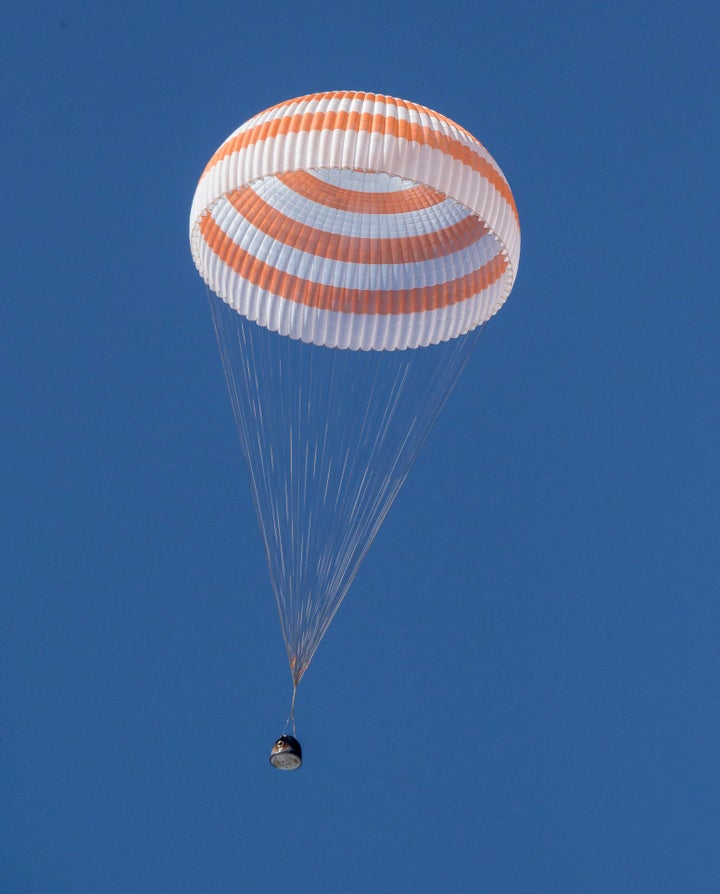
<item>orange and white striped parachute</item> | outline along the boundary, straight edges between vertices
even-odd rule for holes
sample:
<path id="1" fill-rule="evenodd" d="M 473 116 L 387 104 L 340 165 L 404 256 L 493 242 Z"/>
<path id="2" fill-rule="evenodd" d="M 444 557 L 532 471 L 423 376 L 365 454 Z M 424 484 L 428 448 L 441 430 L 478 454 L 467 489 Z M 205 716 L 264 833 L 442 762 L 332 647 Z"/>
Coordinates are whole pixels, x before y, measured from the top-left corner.
<path id="1" fill-rule="evenodd" d="M 495 314 L 511 290 L 519 258 L 520 239 L 517 213 L 507 181 L 483 145 L 459 126 L 422 106 L 381 95 L 348 92 L 315 94 L 280 104 L 254 117 L 232 134 L 213 155 L 199 182 L 191 211 L 190 238 L 194 260 L 207 286 L 241 314 L 276 332 L 319 345 L 357 349 L 395 349 L 430 345 L 464 334 Z"/>
<path id="2" fill-rule="evenodd" d="M 250 477 L 295 686 L 303 674 L 425 438 L 462 369 L 481 328 L 506 300 L 517 272 L 520 248 L 518 216 L 508 182 L 486 149 L 462 127 L 423 106 L 382 95 L 354 92 L 312 94 L 276 105 L 241 125 L 212 156 L 197 186 L 190 217 L 190 243 L 195 264 L 208 287 L 214 321 Z"/>

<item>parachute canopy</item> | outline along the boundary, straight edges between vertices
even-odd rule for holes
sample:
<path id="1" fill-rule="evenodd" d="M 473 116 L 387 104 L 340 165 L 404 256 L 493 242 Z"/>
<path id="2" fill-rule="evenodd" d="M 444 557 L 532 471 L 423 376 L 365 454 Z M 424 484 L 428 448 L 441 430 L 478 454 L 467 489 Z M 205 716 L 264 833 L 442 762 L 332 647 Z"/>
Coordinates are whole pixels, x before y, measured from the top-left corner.
<path id="1" fill-rule="evenodd" d="M 513 286 L 521 243 L 516 209 L 507 181 L 487 150 L 463 128 L 423 106 L 374 93 L 336 92 L 310 95 L 279 104 L 244 123 L 215 151 L 197 186 L 190 218 L 190 243 L 195 264 L 208 287 L 211 309 L 238 429 L 245 456 L 294 683 L 298 684 L 469 355 L 485 322 L 500 308 Z"/>
<path id="2" fill-rule="evenodd" d="M 510 292 L 518 264 L 520 243 L 517 213 L 507 181 L 487 151 L 474 137 L 446 118 L 419 105 L 380 95 L 348 92 L 317 94 L 282 103 L 250 119 L 230 136 L 211 158 L 198 184 L 190 219 L 190 244 L 195 262 L 208 287 L 238 312 L 275 332 L 321 346 L 359 349 L 397 349 L 431 345 L 468 332 L 495 314 Z"/>

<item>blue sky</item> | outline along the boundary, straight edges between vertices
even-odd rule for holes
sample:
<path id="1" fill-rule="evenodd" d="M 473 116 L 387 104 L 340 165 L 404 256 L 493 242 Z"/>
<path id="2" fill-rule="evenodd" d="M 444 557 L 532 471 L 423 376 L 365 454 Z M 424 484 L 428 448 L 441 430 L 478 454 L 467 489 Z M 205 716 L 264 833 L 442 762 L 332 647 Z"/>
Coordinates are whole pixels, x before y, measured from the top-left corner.
<path id="1" fill-rule="evenodd" d="M 4 15 L 2 95 L 7 125 L 0 149 L 4 176 L 2 405 L 4 417 L 0 685 L 0 890 L 13 894 L 313 891 L 471 890 L 504 894 L 715 893 L 720 875 L 719 561 L 717 156 L 718 18 L 710 4 L 371 3 L 51 4 L 29 3 Z M 297 721 L 307 760 L 298 774 L 270 769 L 266 754 L 286 715 L 290 677 L 203 287 L 188 253 L 187 217 L 197 178 L 216 145 L 249 116 L 282 99 L 330 88 L 385 92 L 436 108 L 476 134 L 498 160 L 513 188 L 524 233 L 519 278 L 511 299 L 490 325 L 300 687 Z"/>

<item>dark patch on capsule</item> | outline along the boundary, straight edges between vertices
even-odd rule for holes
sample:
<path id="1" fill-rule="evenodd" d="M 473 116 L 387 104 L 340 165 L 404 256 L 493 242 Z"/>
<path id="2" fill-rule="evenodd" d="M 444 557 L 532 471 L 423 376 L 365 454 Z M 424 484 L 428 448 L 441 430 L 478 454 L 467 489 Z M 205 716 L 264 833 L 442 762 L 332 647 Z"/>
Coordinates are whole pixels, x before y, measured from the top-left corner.
<path id="1" fill-rule="evenodd" d="M 294 770 L 300 767 L 302 762 L 302 749 L 300 744 L 295 737 L 287 735 L 282 735 L 274 744 L 271 750 L 270 757 L 270 762 L 273 767 L 282 770 Z"/>

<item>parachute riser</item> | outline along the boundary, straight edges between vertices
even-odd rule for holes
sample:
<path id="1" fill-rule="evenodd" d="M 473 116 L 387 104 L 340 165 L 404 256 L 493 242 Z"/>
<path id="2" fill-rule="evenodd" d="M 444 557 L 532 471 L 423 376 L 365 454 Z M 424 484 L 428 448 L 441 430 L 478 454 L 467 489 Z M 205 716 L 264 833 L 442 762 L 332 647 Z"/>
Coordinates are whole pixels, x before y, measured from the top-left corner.
<path id="1" fill-rule="evenodd" d="M 287 734 L 288 730 L 292 729 L 292 735 L 296 737 L 295 708 L 298 681 L 294 681 L 289 715 L 285 723 L 283 730 L 283 734 Z"/>

